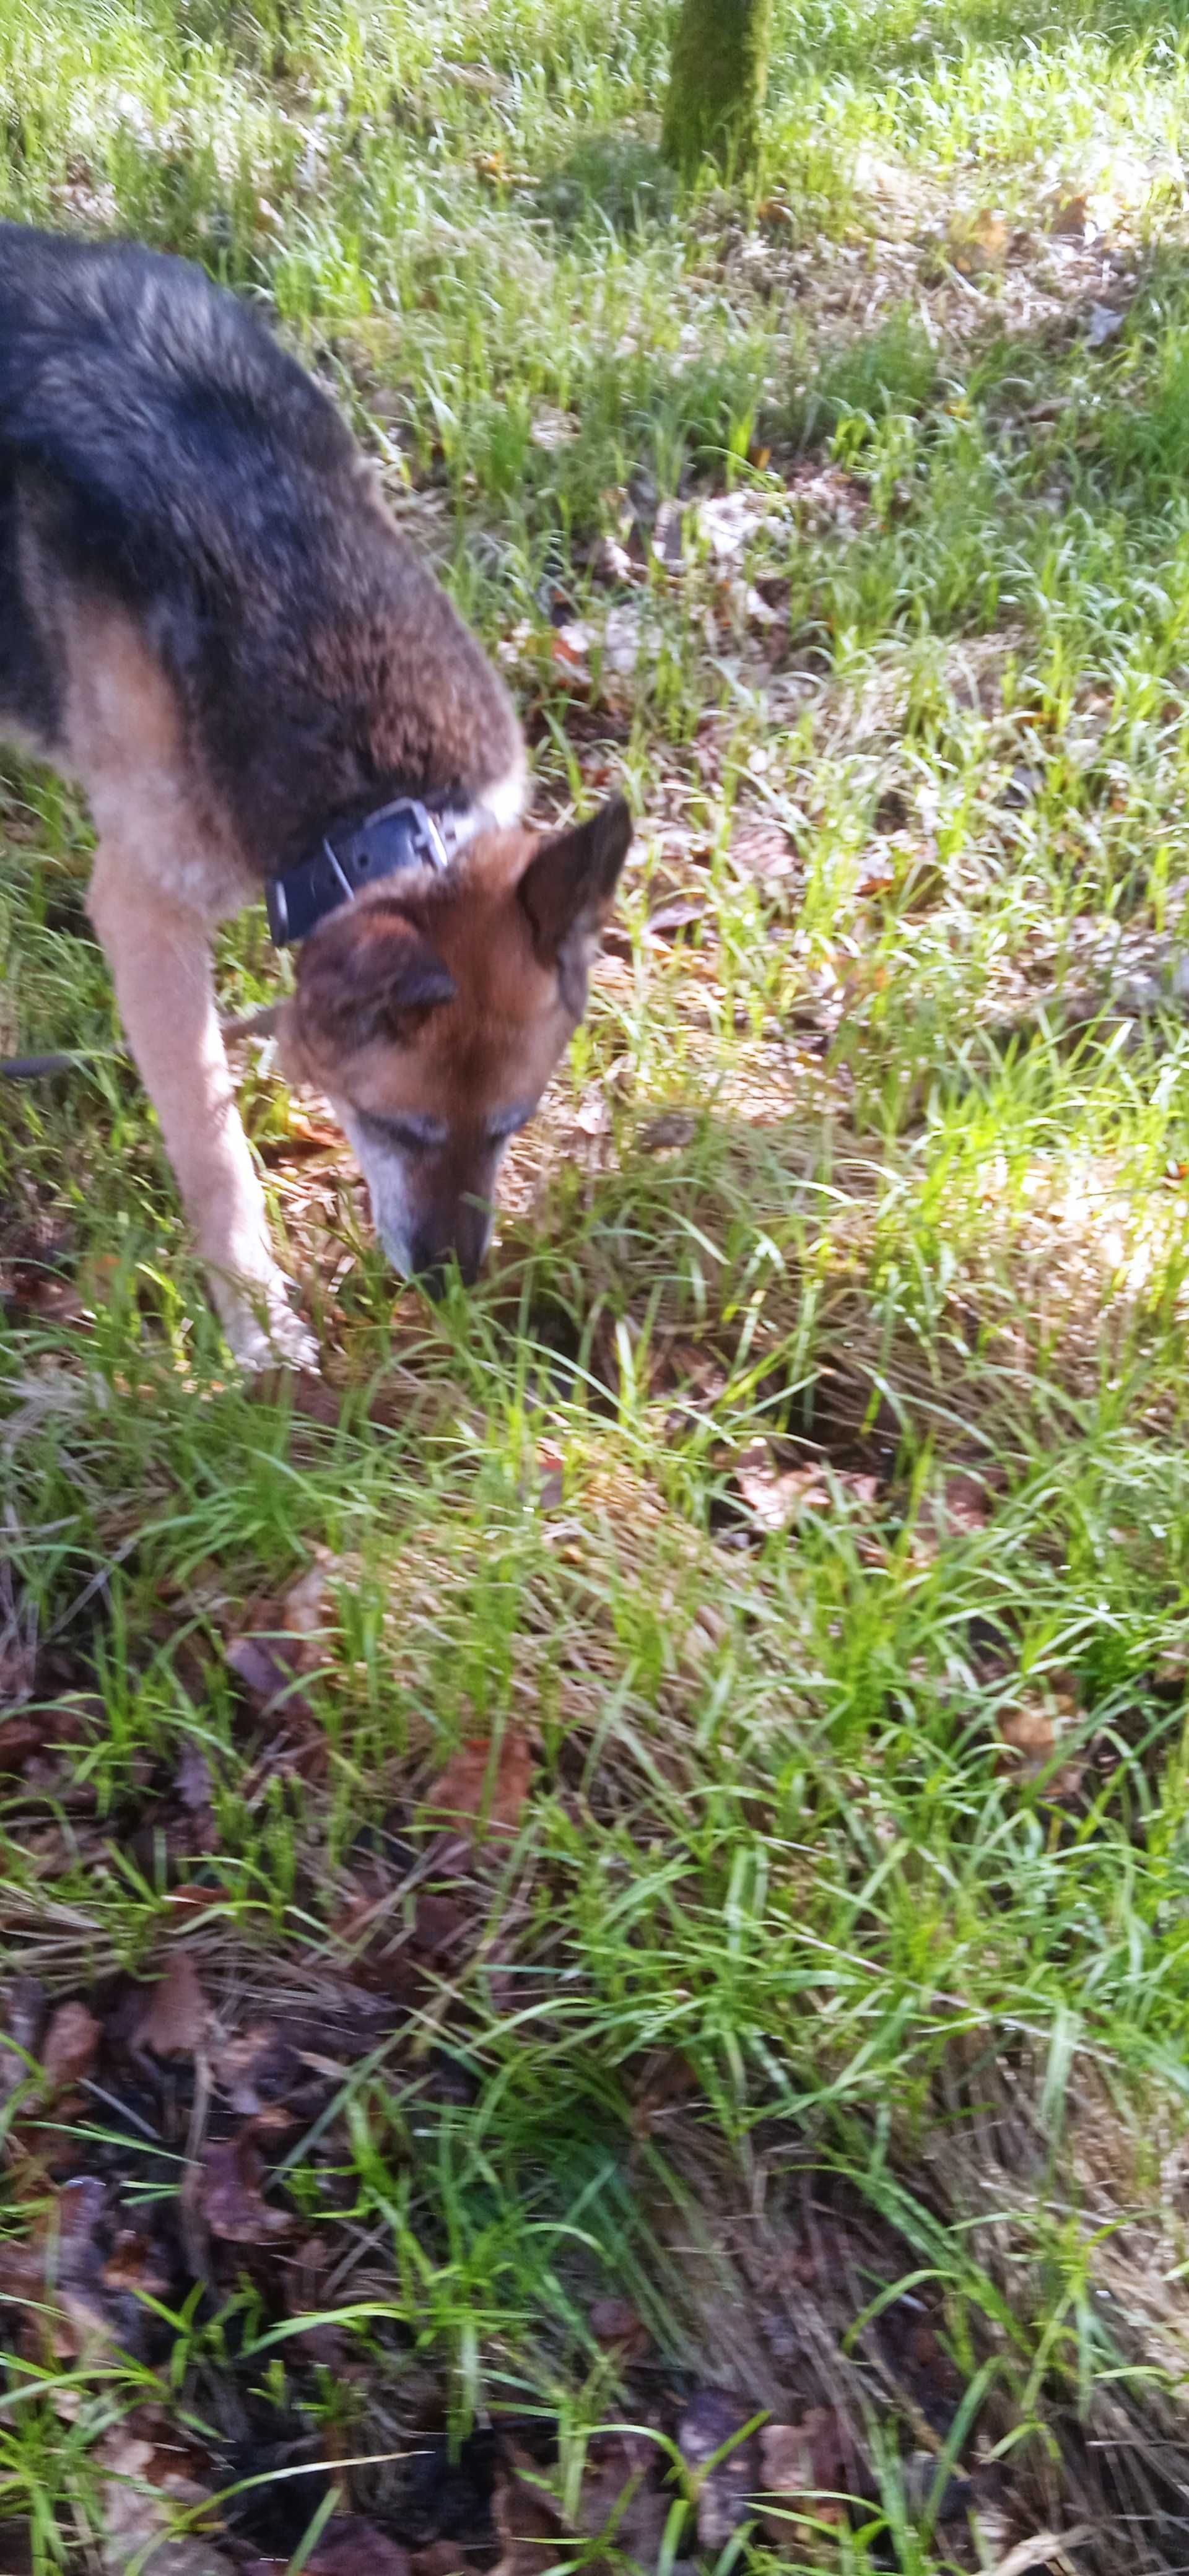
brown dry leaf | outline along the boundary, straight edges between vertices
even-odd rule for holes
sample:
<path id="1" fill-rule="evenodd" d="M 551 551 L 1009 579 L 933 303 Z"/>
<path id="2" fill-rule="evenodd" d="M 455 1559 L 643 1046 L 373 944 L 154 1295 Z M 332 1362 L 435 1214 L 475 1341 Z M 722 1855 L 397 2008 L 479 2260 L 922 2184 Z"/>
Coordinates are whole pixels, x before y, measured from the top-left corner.
<path id="1" fill-rule="evenodd" d="M 524 2463 L 529 2475 L 504 2469 L 497 2475 L 492 2498 L 493 2517 L 502 2552 L 493 2576 L 537 2576 L 562 2546 L 561 2514 L 544 2484 L 538 2482 L 530 2464 Z"/>
<path id="2" fill-rule="evenodd" d="M 1052 217 L 1049 229 L 1057 237 L 1083 240 L 1091 223 L 1089 194 L 1084 190 L 1061 199 Z"/>
<path id="3" fill-rule="evenodd" d="M 302 2059 L 275 2021 L 253 2022 L 227 2040 L 214 2058 L 213 2071 L 218 2088 L 225 2094 L 233 2111 L 252 2119 L 278 2101 L 302 2077 Z"/>
<path id="4" fill-rule="evenodd" d="M 355 2518 L 335 2516 L 327 2526 L 311 2556 L 305 2562 L 305 2576 L 410 2576 L 411 2561 L 408 2551 L 371 2524 Z"/>
<path id="5" fill-rule="evenodd" d="M 662 2482 L 666 2464 L 658 2443 L 638 2431 L 616 2431 L 592 2436 L 587 2447 L 577 2517 L 580 2529 L 588 2538 L 604 2539 L 619 2557 L 643 2568 L 657 2565 L 673 2498 Z"/>
<path id="6" fill-rule="evenodd" d="M 209 1761 L 194 1741 L 187 1741 L 175 1770 L 173 1786 L 180 1803 L 189 1813 L 200 1814 L 210 1809 L 213 1798 L 214 1784 Z"/>
<path id="7" fill-rule="evenodd" d="M 829 2519 L 835 2511 L 843 2517 L 842 2495 L 850 2488 L 852 2449 L 843 2418 L 834 2407 L 809 2407 L 798 2424 L 769 2423 L 759 2433 L 761 2481 L 765 2493 L 804 2507 L 816 2520 Z M 792 2533 L 787 2511 L 765 2517 L 765 2525 L 774 2541 L 789 2543 Z"/>
<path id="8" fill-rule="evenodd" d="M 621 2298 L 609 2297 L 592 2303 L 589 2313 L 589 2324 L 596 2341 L 606 2349 L 615 2350 L 624 2360 L 637 2358 L 651 2343 L 651 2333 L 629 2301 Z"/>
<path id="9" fill-rule="evenodd" d="M 105 2576 L 125 2576 L 129 2567 L 144 2568 L 146 2576 L 234 2576 L 230 2561 L 205 2538 L 194 2532 L 171 2539 L 169 2535 L 179 2513 L 191 2514 L 205 2503 L 208 2490 L 178 2468 L 179 2444 L 176 2428 L 164 2421 L 140 2431 L 134 2418 L 103 2438 L 93 2454 L 103 2474 L 104 2524 L 102 2562 Z"/>
<path id="10" fill-rule="evenodd" d="M 999 1732 L 1002 1743 L 1034 1762 L 1044 1761 L 1052 1751 L 1056 1740 L 1057 1730 L 1051 1710 L 1038 1700 L 1021 1703 L 1000 1718 Z"/>
<path id="11" fill-rule="evenodd" d="M 107 2212 L 107 2186 L 90 2175 L 68 2181 L 58 2192 L 35 2238 L 23 2243 L 7 2240 L 0 2244 L 0 2297 L 20 2302 L 26 2311 L 21 2330 L 22 2348 L 28 2352 L 75 2359 L 113 2341 L 112 2316 L 102 2288 L 102 2258 L 96 2234 Z"/>
<path id="12" fill-rule="evenodd" d="M 247 1634 L 229 1639 L 225 1652 L 227 1665 L 262 1715 L 284 1697 L 286 1713 L 298 1711 L 313 1715 L 308 1699 L 294 1687 L 296 1664 L 284 1655 L 285 1639 Z"/>
<path id="13" fill-rule="evenodd" d="M 22 1711 L 0 1720 L 0 1775 L 16 1775 L 41 1751 L 45 1738 L 45 1714 L 32 1711 Z"/>
<path id="14" fill-rule="evenodd" d="M 972 222 L 964 223 L 960 217 L 955 220 L 950 233 L 951 254 L 955 267 L 963 274 L 976 274 L 984 270 L 1002 266 L 1008 251 L 1011 235 L 1007 221 L 999 210 L 983 209 Z"/>
<path id="15" fill-rule="evenodd" d="M 752 2499 L 759 2485 L 760 2455 L 755 2432 L 746 2430 L 763 2411 L 729 2391 L 707 2389 L 697 2392 L 686 2407 L 678 2428 L 678 2445 L 690 2475 L 690 2483 L 696 2501 L 698 2537 L 702 2547 L 717 2554 L 752 2512 Z"/>
<path id="16" fill-rule="evenodd" d="M 198 2187 L 198 2206 L 212 2235 L 226 2242 L 255 2245 L 270 2241 L 290 2231 L 296 2222 L 290 2214 L 267 2205 L 261 2187 L 265 2170 L 250 2122 L 233 2139 L 209 2144 L 203 2158 Z"/>
<path id="17" fill-rule="evenodd" d="M 590 652 L 596 641 L 593 629 L 578 621 L 571 621 L 553 630 L 551 641 L 551 655 L 555 664 L 571 676 L 590 677 L 588 664 Z"/>
<path id="18" fill-rule="evenodd" d="M 1032 1693 L 999 1718 L 999 1734 L 1004 1750 L 996 1767 L 1025 1783 L 1043 1779 L 1045 1796 L 1058 1803 L 1078 1796 L 1085 1773 L 1085 1761 L 1076 1757 L 1050 1772 L 1052 1756 L 1064 1737 L 1075 1729 L 1083 1715 L 1075 1693 L 1067 1689 L 1051 1688 L 1046 1694 Z"/>
<path id="19" fill-rule="evenodd" d="M 466 1739 L 426 1792 L 425 1805 L 445 1826 L 476 1825 L 481 1834 L 511 1836 L 518 1828 L 531 1787 L 535 1765 L 530 1739 L 523 1727 L 508 1726 L 498 1740 L 487 1736 Z"/>
<path id="20" fill-rule="evenodd" d="M 764 1531 L 787 1530 L 805 1509 L 829 1507 L 829 1488 L 822 1470 L 813 1465 L 784 1471 L 778 1469 L 765 1442 L 759 1440 L 742 1453 L 735 1466 L 735 1482 L 755 1524 Z"/>
<path id="21" fill-rule="evenodd" d="M 211 2010 L 190 1951 L 181 1947 L 172 1954 L 163 1977 L 153 1986 L 134 2030 L 133 2044 L 162 2058 L 194 2055 L 202 2044 L 209 2023 Z"/>
<path id="22" fill-rule="evenodd" d="M 80 2001 L 62 2003 L 52 2016 L 41 2053 L 41 2063 L 47 2083 L 54 2092 L 67 2091 L 91 2073 L 103 2035 L 101 2024 Z"/>
<path id="23" fill-rule="evenodd" d="M 327 1549 L 315 1548 L 313 1561 L 286 1591 L 282 1601 L 283 1625 L 288 1634 L 303 1637 L 317 1636 L 324 1632 L 327 1625 L 328 1591 L 330 1583 L 342 1570 L 340 1562 Z"/>
<path id="24" fill-rule="evenodd" d="M 343 1142 L 341 1134 L 325 1124 L 320 1124 L 291 1107 L 286 1132 L 282 1135 L 256 1139 L 256 1150 L 262 1162 L 269 1168 L 318 1154 L 331 1153 L 337 1158 L 342 1152 Z"/>

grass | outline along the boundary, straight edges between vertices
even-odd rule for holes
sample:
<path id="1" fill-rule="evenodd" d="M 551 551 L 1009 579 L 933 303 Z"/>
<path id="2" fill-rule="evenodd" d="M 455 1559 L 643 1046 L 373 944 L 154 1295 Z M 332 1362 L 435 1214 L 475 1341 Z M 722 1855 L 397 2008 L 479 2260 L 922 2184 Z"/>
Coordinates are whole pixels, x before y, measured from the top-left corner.
<path id="1" fill-rule="evenodd" d="M 0 2519 L 14 2569 L 137 2567 L 183 2495 L 147 2511 L 143 2453 L 170 2425 L 227 2524 L 201 2566 L 311 2564 L 336 2501 L 412 2540 L 461 2533 L 459 2567 L 491 2563 L 489 2437 L 510 2424 L 569 2503 L 561 2558 L 582 2563 L 606 2426 L 643 2422 L 665 2464 L 689 2393 L 718 2384 L 786 2424 L 832 2409 L 850 2451 L 725 2545 L 675 2514 L 663 2548 L 626 2515 L 601 2555 L 844 2571 L 985 2569 L 1039 2531 L 1082 2531 L 1056 2565 L 1092 2575 L 1184 2565 L 1185 1664 L 1189 1547 L 1184 1388 L 1189 1059 L 1176 972 L 1189 857 L 1186 31 L 1176 10 L 780 5 L 764 180 L 753 203 L 672 192 L 654 151 L 669 13 L 645 0 L 352 7 L 5 3 L 0 9 L 0 210 L 181 249 L 264 304 L 351 411 L 402 516 L 510 674 L 532 735 L 542 812 L 626 779 L 642 818 L 623 914 L 573 1057 L 515 1158 L 499 1254 L 481 1290 L 431 1312 L 384 1273 L 350 1174 L 266 1069 L 244 1061 L 248 1112 L 327 1363 L 324 1402 L 237 1386 L 210 1320 L 82 910 L 89 832 L 67 790 L 10 759 L 3 773 L 0 1042 L 94 1050 L 72 1081 L 11 1095 L 0 1134 L 4 1519 L 11 1637 L 37 1631 L 45 1745 L 13 1767 L 3 1823 L 11 2034 L 33 1979 L 104 2021 L 99 2071 L 57 2096 L 16 2052 L 5 2107 L 11 2245 L 59 2225 L 65 2178 L 99 2177 L 148 2231 L 109 2333 L 38 2334 L 17 2255 L 0 2423 Z M 238 2135 L 226 2049 L 271 2017 L 302 2040 L 261 2153 L 281 2248 L 221 2239 L 195 2269 L 188 2175 L 204 2139 Z M 198 1967 L 217 2036 L 152 2080 L 129 2037 L 137 1992 L 183 1950 Z M 476 1738 L 496 1784 L 526 1743 L 533 1779 L 511 1831 L 443 1845 L 431 1783 Z M 279 1704 L 244 1677 L 234 1640 L 288 1629 L 292 1587 L 319 1549 L 330 1567 L 316 1641 L 282 1651 Z M 229 1004 L 273 989 L 263 923 L 245 918 L 223 944 Z M 475 2481 L 469 2522 L 423 2502 L 409 2450 Z M 598 2332 L 608 2296 L 639 2320 L 631 2352 Z M 506 2576 L 529 2548 L 497 2479 Z"/>

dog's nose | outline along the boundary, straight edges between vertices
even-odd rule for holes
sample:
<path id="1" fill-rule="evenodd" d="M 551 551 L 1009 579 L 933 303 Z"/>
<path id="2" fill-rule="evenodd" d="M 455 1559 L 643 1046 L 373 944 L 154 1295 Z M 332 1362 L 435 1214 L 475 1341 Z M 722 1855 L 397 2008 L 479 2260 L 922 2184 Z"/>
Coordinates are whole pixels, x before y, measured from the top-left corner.
<path id="1" fill-rule="evenodd" d="M 444 1296 L 450 1279 L 452 1266 L 449 1260 L 442 1258 L 434 1259 L 417 1259 L 414 1265 L 414 1276 L 417 1284 L 435 1303 Z"/>
<path id="2" fill-rule="evenodd" d="M 465 1288 L 474 1287 L 482 1266 L 482 1252 L 454 1243 L 444 1250 L 431 1240 L 422 1240 L 413 1244 L 411 1268 L 418 1284 L 435 1301 L 443 1296 L 452 1278 L 457 1277 Z"/>

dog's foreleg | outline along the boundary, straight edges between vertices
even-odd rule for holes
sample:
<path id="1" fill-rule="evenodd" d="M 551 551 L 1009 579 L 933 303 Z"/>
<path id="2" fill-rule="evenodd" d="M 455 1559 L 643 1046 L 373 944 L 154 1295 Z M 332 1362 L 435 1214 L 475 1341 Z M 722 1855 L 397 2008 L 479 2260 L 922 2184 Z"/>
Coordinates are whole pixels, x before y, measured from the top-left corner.
<path id="1" fill-rule="evenodd" d="M 112 969 L 119 1008 L 131 1050 L 159 1119 L 161 1131 L 229 1343 L 240 1364 L 259 1367 L 280 1361 L 316 1366 L 316 1347 L 287 1302 L 286 1283 L 270 1248 L 263 1193 L 239 1115 L 216 1010 L 208 931 L 200 916 L 155 891 L 139 871 L 122 866 L 117 852 L 100 848 L 87 905 Z"/>

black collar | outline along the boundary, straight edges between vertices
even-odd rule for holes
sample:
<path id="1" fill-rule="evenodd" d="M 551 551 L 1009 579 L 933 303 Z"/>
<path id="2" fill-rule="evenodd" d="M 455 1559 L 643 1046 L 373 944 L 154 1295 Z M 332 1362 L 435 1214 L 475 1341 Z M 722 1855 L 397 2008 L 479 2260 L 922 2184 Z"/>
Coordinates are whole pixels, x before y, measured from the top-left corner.
<path id="1" fill-rule="evenodd" d="M 329 826 L 315 850 L 266 885 L 266 902 L 271 937 L 278 947 L 302 941 L 332 912 L 354 898 L 362 888 L 416 864 L 443 871 L 477 833 L 483 819 L 481 808 L 401 797 L 353 823 Z"/>

